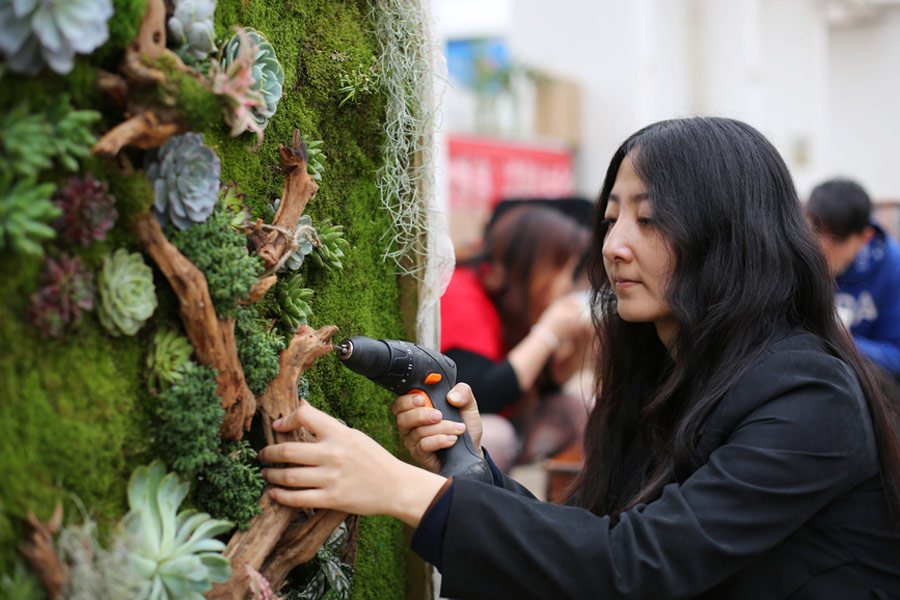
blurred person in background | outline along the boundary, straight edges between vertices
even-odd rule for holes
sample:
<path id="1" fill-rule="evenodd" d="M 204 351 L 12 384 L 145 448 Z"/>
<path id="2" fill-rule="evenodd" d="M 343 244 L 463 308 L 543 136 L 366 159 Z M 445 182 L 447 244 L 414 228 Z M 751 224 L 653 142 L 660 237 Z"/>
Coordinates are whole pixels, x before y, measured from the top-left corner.
<path id="1" fill-rule="evenodd" d="M 870 198 L 862 186 L 853 180 L 839 178 L 823 182 L 812 190 L 807 207 L 808 217 L 821 242 L 832 274 L 836 279 L 836 304 L 841 321 L 848 327 L 861 353 L 875 365 L 884 379 L 885 390 L 895 401 L 900 402 L 900 393 L 896 384 L 900 379 L 900 245 L 872 220 Z"/>
<path id="2" fill-rule="evenodd" d="M 441 351 L 458 364 L 458 380 L 469 384 L 479 399 L 484 421 L 484 440 L 501 469 L 540 460 L 580 442 L 589 410 L 583 394 L 565 392 L 561 386 L 578 371 L 586 368 L 586 348 L 593 336 L 585 294 L 577 294 L 576 288 L 586 289 L 588 284 L 581 267 L 589 241 L 589 229 L 548 204 L 526 202 L 502 211 L 502 203 L 487 226 L 481 251 L 459 264 L 441 301 Z"/>

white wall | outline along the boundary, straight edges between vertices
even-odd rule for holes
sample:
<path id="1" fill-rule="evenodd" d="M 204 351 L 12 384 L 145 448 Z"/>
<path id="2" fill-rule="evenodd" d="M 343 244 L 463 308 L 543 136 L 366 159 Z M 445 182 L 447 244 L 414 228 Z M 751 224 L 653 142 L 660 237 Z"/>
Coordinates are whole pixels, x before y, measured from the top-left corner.
<path id="1" fill-rule="evenodd" d="M 581 87 L 582 142 L 577 155 L 577 191 L 592 198 L 599 189 L 610 155 L 626 136 L 651 121 L 696 114 L 727 116 L 746 120 L 767 135 L 789 163 L 802 198 L 819 181 L 838 174 L 856 177 L 878 199 L 900 198 L 900 2 L 843 2 L 852 14 L 863 4 L 868 18 L 829 22 L 827 9 L 836 5 L 817 0 L 509 0 L 433 0 L 444 7 L 447 26 L 460 36 L 482 13 L 488 17 L 490 35 L 505 35 L 515 58 L 546 71 L 578 81 Z M 460 19 L 465 4 L 473 10 Z"/>
<path id="2" fill-rule="evenodd" d="M 842 175 L 854 177 L 877 199 L 900 199 L 900 10 L 892 9 L 881 13 L 873 23 L 863 22 L 850 27 L 833 27 L 830 34 L 828 53 L 829 72 L 827 88 L 827 113 L 828 117 L 827 146 L 823 168 L 827 175 Z"/>

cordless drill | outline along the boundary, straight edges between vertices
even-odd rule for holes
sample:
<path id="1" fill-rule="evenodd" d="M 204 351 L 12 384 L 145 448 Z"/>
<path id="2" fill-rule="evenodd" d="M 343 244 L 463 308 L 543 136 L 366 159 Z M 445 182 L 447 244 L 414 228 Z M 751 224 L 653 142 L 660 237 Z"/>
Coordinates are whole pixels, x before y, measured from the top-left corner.
<path id="1" fill-rule="evenodd" d="M 406 341 L 378 339 L 361 336 L 356 336 L 343 340 L 334 346 L 340 359 L 346 367 L 398 395 L 416 393 L 424 396 L 426 405 L 438 409 L 446 420 L 462 422 L 459 410 L 447 402 L 446 395 L 455 384 L 457 369 L 454 361 L 436 351 Z M 438 451 L 438 457 L 441 463 L 441 474 L 447 477 L 453 476 L 492 483 L 492 476 L 488 464 L 478 453 L 467 430 L 452 447 Z"/>

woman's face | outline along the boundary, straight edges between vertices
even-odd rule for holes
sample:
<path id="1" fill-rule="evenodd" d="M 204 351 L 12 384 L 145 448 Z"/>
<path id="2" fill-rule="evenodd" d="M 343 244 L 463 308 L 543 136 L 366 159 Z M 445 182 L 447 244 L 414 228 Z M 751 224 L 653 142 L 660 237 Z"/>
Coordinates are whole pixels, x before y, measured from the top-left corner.
<path id="1" fill-rule="evenodd" d="M 617 298 L 618 314 L 627 322 L 653 322 L 662 341 L 668 345 L 677 328 L 671 309 L 664 299 L 664 290 L 672 269 L 672 254 L 670 248 L 659 232 L 654 221 L 646 186 L 634 171 L 633 152 L 626 155 L 620 166 L 608 202 L 604 217 L 609 222 L 602 249 L 605 271 Z"/>

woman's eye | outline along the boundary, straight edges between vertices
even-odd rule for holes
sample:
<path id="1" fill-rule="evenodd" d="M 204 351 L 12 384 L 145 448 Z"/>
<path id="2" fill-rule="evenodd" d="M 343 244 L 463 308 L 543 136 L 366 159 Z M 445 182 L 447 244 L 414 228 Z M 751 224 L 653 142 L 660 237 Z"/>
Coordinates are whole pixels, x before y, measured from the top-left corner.
<path id="1" fill-rule="evenodd" d="M 655 220 L 649 217 L 640 217 L 637 219 L 638 223 L 646 225 L 651 225 L 655 224 Z"/>
<path id="2" fill-rule="evenodd" d="M 616 218 L 604 218 L 601 222 L 601 227 L 608 228 L 616 223 Z"/>

